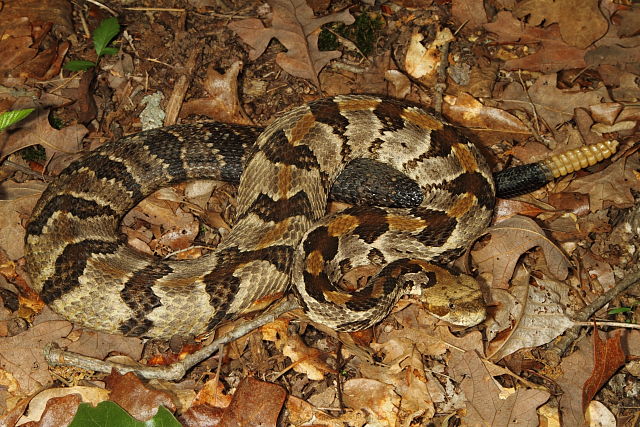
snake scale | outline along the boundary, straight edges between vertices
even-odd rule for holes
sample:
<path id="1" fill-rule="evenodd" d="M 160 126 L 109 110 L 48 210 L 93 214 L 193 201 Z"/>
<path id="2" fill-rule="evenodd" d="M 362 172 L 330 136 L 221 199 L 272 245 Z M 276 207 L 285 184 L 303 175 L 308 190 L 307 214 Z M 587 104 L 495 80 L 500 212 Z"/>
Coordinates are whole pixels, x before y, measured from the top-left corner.
<path id="1" fill-rule="evenodd" d="M 212 123 L 173 126 L 139 133 L 104 145 L 68 166 L 46 189 L 34 210 L 25 235 L 26 263 L 32 285 L 46 304 L 73 322 L 96 330 L 133 336 L 164 338 L 199 334 L 212 330 L 221 322 L 261 308 L 291 289 L 309 318 L 340 331 L 352 331 L 369 327 L 384 318 L 398 299 L 406 293 L 418 291 L 427 309 L 437 317 L 458 325 L 471 326 L 483 321 L 486 312 L 479 286 L 472 277 L 447 271 L 442 265 L 462 253 L 489 225 L 497 191 L 492 174 L 480 151 L 457 130 L 411 103 L 375 96 L 347 95 L 316 100 L 280 115 L 262 131 L 256 128 Z M 237 221 L 215 251 L 194 260 L 164 260 L 134 251 L 119 230 L 121 220 L 130 209 L 158 188 L 191 179 L 238 180 Z M 326 216 L 326 207 L 331 187 L 342 178 L 345 167 L 359 162 L 383 165 L 380 170 L 391 171 L 387 182 L 410 182 L 419 192 L 413 207 L 357 206 Z M 360 289 L 348 293 L 339 281 L 348 270 L 373 265 L 381 270 Z M 549 181 L 549 171 L 538 172 L 524 181 Z M 256 142 L 250 150 L 244 149 L 247 139 Z M 365 178 L 356 187 L 367 186 Z M 384 205 L 394 206 L 394 199 Z"/>

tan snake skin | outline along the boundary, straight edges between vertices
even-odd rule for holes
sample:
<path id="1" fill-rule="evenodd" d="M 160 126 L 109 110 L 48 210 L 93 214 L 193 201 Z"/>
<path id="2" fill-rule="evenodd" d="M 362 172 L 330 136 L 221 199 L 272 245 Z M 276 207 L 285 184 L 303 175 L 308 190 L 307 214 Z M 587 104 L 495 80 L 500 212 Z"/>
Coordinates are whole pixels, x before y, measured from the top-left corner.
<path id="1" fill-rule="evenodd" d="M 460 325 L 475 325 L 485 317 L 484 307 L 477 283 L 469 276 L 453 274 L 439 266 L 463 252 L 488 226 L 495 200 L 493 177 L 483 157 L 475 147 L 451 127 L 409 103 L 376 97 L 355 95 L 321 99 L 293 109 L 278 117 L 257 139 L 255 151 L 247 158 L 238 191 L 238 219 L 232 230 L 215 251 L 196 260 L 163 260 L 134 251 L 119 231 L 120 219 L 139 201 L 160 187 L 190 179 L 225 179 L 231 167 L 224 140 L 245 137 L 243 127 L 207 123 L 148 131 L 106 144 L 64 170 L 42 195 L 27 226 L 26 261 L 32 284 L 47 304 L 71 321 L 93 329 L 126 335 L 164 338 L 208 332 L 221 322 L 260 308 L 284 294 L 291 285 L 308 317 L 338 330 L 349 331 L 365 328 L 381 320 L 401 295 L 420 289 L 427 308 L 436 316 Z M 329 189 L 346 164 L 357 158 L 370 158 L 390 165 L 418 183 L 424 195 L 421 205 L 412 209 L 357 207 L 325 217 Z M 348 294 L 338 283 L 345 272 L 369 264 L 383 269 L 361 289 Z"/>

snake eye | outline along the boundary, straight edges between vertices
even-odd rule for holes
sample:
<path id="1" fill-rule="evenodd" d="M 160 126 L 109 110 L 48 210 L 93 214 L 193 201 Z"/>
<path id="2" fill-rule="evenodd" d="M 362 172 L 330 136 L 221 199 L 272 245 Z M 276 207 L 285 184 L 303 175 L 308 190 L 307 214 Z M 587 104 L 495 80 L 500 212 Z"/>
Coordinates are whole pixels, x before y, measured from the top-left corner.
<path id="1" fill-rule="evenodd" d="M 456 308 L 456 304 L 454 303 L 449 303 L 448 307 L 449 307 L 450 310 L 455 310 Z"/>

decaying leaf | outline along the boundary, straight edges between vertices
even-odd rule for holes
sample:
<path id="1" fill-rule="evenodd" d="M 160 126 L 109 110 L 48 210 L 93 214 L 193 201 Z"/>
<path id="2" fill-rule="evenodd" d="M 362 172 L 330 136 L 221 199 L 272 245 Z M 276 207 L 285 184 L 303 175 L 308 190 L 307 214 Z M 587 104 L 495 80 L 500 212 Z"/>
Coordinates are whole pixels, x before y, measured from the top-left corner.
<path id="1" fill-rule="evenodd" d="M 498 360 L 523 348 L 536 347 L 548 343 L 574 325 L 573 321 L 566 315 L 562 301 L 565 301 L 568 290 L 565 284 L 551 280 L 535 279 L 535 283 L 530 284 L 528 280 L 521 284 L 510 288 L 509 293 L 500 289 L 494 289 L 492 293 L 493 302 L 499 304 L 501 308 L 496 315 L 495 323 L 489 324 L 487 334 L 491 337 L 500 330 L 498 337 L 490 342 L 487 352 L 491 360 Z"/>
<path id="2" fill-rule="evenodd" d="M 12 133 L 6 140 L 0 150 L 0 161 L 10 154 L 23 148 L 38 144 L 42 145 L 45 149 L 48 161 L 55 153 L 78 153 L 82 148 L 81 144 L 82 140 L 88 131 L 84 126 L 77 124 L 70 125 L 58 130 L 52 127 L 49 122 L 48 115 L 48 111 L 38 111 L 21 123 L 20 129 Z"/>
<path id="3" fill-rule="evenodd" d="M 507 112 L 497 108 L 485 106 L 478 100 L 467 94 L 462 94 L 456 97 L 450 96 L 446 96 L 443 105 L 443 112 L 449 119 L 458 124 L 474 129 L 474 132 L 499 132 L 520 135 L 529 135 L 531 132 L 518 118 Z"/>
<path id="4" fill-rule="evenodd" d="M 400 397 L 395 392 L 393 386 L 374 380 L 363 378 L 355 378 L 347 381 L 344 385 L 343 398 L 346 405 L 351 408 L 356 409 L 364 409 L 369 416 L 368 421 L 374 425 L 387 425 L 391 426 L 396 425 L 397 419 L 397 413 L 396 409 L 400 404 Z"/>
<path id="5" fill-rule="evenodd" d="M 72 325 L 66 321 L 50 321 L 41 323 L 16 336 L 4 338 L 0 341 L 0 368 L 12 373 L 25 393 L 30 394 L 41 388 L 53 380 L 49 372 L 42 350 L 46 344 L 53 342 L 63 345 L 69 344 L 68 340 L 64 339 L 72 329 Z"/>
<path id="6" fill-rule="evenodd" d="M 452 41 L 455 38 L 448 28 L 444 28 L 436 33 L 435 39 L 430 43 L 428 47 L 423 46 L 421 42 L 424 38 L 423 34 L 417 33 L 412 35 L 405 59 L 405 67 L 408 73 L 415 78 L 423 78 L 428 79 L 434 77 L 439 65 L 441 61 L 441 56 L 440 49 L 443 45 Z"/>
<path id="7" fill-rule="evenodd" d="M 315 85 L 319 86 L 318 74 L 330 60 L 337 58 L 342 54 L 338 51 L 320 51 L 317 44 L 321 26 L 330 22 L 342 22 L 346 24 L 352 24 L 355 20 L 347 10 L 317 18 L 313 15 L 313 10 L 306 4 L 305 0 L 268 0 L 273 10 L 272 24 L 271 28 L 265 28 L 261 20 L 257 19 L 247 19 L 231 23 L 229 27 L 239 35 L 251 48 L 249 58 L 253 61 L 264 52 L 272 38 L 276 38 L 287 48 L 287 52 L 277 54 L 276 63 L 289 74 L 312 81 Z"/>
<path id="8" fill-rule="evenodd" d="M 466 366 L 461 367 L 465 376 L 461 383 L 462 388 L 468 401 L 465 414 L 462 418 L 464 425 L 484 425 L 499 426 L 517 425 L 538 426 L 538 416 L 536 412 L 537 407 L 547 401 L 550 395 L 547 391 L 521 388 L 513 389 L 506 389 L 499 386 L 495 381 L 478 355 L 473 352 L 466 352 L 463 357 Z"/>
<path id="9" fill-rule="evenodd" d="M 612 337 L 602 340 L 596 328 L 593 334 L 593 351 L 594 367 L 591 375 L 586 381 L 582 390 L 582 407 L 585 411 L 589 403 L 599 390 L 615 373 L 626 361 L 626 354 L 622 347 L 621 336 L 620 331 L 617 331 Z"/>
<path id="10" fill-rule="evenodd" d="M 562 39 L 569 45 L 584 49 L 606 34 L 608 27 L 608 23 L 599 8 L 599 2 L 595 0 L 566 0 L 562 1 L 546 0 L 525 0 L 518 3 L 513 12 L 518 18 L 528 17 L 529 24 L 534 26 L 541 25 L 548 26 L 554 23 L 558 23 Z"/>
<path id="11" fill-rule="evenodd" d="M 225 412 L 219 425 L 223 427 L 258 425 L 275 426 L 282 407 L 284 403 L 287 393 L 281 386 L 257 380 L 251 377 L 248 377 L 239 384 L 231 402 L 229 406 Z"/>
<path id="12" fill-rule="evenodd" d="M 557 24 L 552 25 L 544 29 L 530 27 L 525 25 L 513 17 L 510 12 L 502 11 L 496 15 L 496 19 L 492 22 L 483 26 L 486 30 L 498 36 L 498 40 L 503 43 L 516 42 L 539 45 L 538 49 L 535 53 L 521 58 L 509 59 L 505 61 L 504 68 L 510 70 L 526 69 L 531 71 L 552 72 L 568 69 L 585 67 L 584 49 L 571 46 L 560 40 L 560 31 Z"/>
<path id="13" fill-rule="evenodd" d="M 241 114 L 240 103 L 237 90 L 238 82 L 238 75 L 242 67 L 242 62 L 236 60 L 227 70 L 224 74 L 219 73 L 213 66 L 209 67 L 204 84 L 209 96 L 205 98 L 192 99 L 184 103 L 180 111 L 181 116 L 187 116 L 191 114 L 204 115 L 221 122 L 243 124 L 250 124 L 249 120 Z"/>
<path id="14" fill-rule="evenodd" d="M 620 159 L 602 171 L 597 173 L 587 175 L 573 180 L 566 191 L 573 191 L 589 195 L 590 207 L 592 211 L 597 211 L 604 207 L 615 206 L 621 208 L 631 207 L 635 202 L 632 191 L 640 191 L 640 178 L 636 172 L 640 167 L 640 156 L 636 153 L 631 156 Z"/>
<path id="15" fill-rule="evenodd" d="M 544 253 L 549 271 L 554 277 L 561 280 L 568 275 L 569 262 L 563 252 L 550 240 L 546 236 L 543 231 L 532 219 L 520 216 L 515 216 L 491 227 L 488 231 L 491 236 L 491 241 L 484 247 L 478 250 L 472 251 L 472 256 L 482 273 L 490 273 L 493 288 L 507 288 L 518 260 L 523 253 L 534 247 L 540 247 Z"/>

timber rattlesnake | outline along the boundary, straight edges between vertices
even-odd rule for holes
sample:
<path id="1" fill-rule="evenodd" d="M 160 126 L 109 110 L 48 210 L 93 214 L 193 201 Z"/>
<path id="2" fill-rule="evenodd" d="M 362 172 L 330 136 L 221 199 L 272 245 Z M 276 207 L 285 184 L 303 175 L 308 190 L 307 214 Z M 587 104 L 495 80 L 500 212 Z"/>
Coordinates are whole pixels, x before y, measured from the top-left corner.
<path id="1" fill-rule="evenodd" d="M 485 317 L 484 306 L 478 285 L 470 276 L 453 274 L 438 266 L 457 256 L 484 231 L 490 221 L 495 198 L 494 180 L 486 162 L 475 146 L 449 125 L 409 103 L 372 96 L 350 95 L 317 100 L 286 112 L 261 132 L 256 128 L 208 123 L 175 126 L 143 132 L 106 144 L 66 168 L 44 192 L 27 227 L 26 260 L 33 286 L 53 309 L 75 323 L 98 330 L 128 335 L 166 338 L 209 331 L 222 321 L 261 307 L 292 287 L 308 317 L 338 330 L 349 331 L 365 328 L 383 319 L 400 296 L 420 284 L 427 308 L 436 316 L 460 325 L 475 325 Z M 132 250 L 119 230 L 120 220 L 138 202 L 160 187 L 191 179 L 235 180 L 244 167 L 238 190 L 238 213 L 236 225 L 215 251 L 196 260 L 162 260 Z M 329 190 L 348 163 L 361 158 L 388 165 L 421 191 L 415 206 L 407 208 L 355 207 L 324 217 Z M 364 288 L 349 294 L 335 284 L 346 270 L 373 264 L 383 269 Z M 255 146 L 248 155 L 238 141 L 252 140 L 259 134 Z"/>

